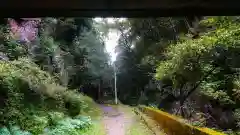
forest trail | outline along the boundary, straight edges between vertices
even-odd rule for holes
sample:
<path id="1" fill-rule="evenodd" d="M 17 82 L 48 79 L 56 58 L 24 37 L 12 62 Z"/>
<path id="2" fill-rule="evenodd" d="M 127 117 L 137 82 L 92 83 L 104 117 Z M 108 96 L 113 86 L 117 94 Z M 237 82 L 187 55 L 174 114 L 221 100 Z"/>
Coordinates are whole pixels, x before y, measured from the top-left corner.
<path id="1" fill-rule="evenodd" d="M 107 135 L 153 135 L 153 134 L 150 129 L 146 128 L 148 127 L 142 123 L 141 122 L 131 109 L 130 107 L 121 105 L 117 106 L 113 106 L 101 105 L 101 107 L 104 113 L 103 121 L 104 125 Z"/>

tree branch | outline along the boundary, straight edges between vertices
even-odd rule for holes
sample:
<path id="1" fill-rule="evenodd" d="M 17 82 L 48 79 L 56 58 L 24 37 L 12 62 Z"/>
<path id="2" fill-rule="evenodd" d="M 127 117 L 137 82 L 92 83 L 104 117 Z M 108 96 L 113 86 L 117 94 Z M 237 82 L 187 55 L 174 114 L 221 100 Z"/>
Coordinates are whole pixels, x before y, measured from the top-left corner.
<path id="1" fill-rule="evenodd" d="M 212 72 L 218 67 L 215 67 L 212 69 L 204 76 L 203 77 L 191 90 L 187 93 L 187 95 L 182 98 L 182 102 L 184 103 L 187 98 L 195 91 L 198 87 L 208 76 L 212 74 Z"/>

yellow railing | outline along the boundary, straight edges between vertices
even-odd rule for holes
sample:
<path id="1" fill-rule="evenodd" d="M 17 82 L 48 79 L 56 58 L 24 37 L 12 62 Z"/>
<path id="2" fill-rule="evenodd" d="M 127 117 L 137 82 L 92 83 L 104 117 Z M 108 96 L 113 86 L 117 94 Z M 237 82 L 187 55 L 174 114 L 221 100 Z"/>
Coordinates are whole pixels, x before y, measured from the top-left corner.
<path id="1" fill-rule="evenodd" d="M 176 116 L 170 114 L 156 109 L 144 106 L 139 106 L 140 110 L 156 121 L 164 131 L 166 134 L 171 135 L 226 135 L 208 128 L 201 128 L 195 127 L 185 123 L 179 121 L 180 118 Z"/>

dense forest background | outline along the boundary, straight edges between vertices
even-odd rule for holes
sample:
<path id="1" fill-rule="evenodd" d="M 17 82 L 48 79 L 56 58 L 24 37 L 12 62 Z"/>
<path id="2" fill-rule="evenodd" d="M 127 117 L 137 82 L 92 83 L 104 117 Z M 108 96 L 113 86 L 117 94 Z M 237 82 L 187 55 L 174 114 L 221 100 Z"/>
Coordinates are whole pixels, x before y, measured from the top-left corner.
<path id="1" fill-rule="evenodd" d="M 173 114 L 179 115 L 186 119 L 186 122 L 199 126 L 206 126 L 231 133 L 239 131 L 240 121 L 240 105 L 239 101 L 240 91 L 239 70 L 240 66 L 239 59 L 240 30 L 239 17 L 235 16 L 229 17 L 212 17 L 197 16 L 193 17 L 170 17 L 148 18 L 129 18 L 124 20 L 114 19 L 114 23 L 108 23 L 105 18 L 98 22 L 91 18 L 41 18 L 28 20 L 24 19 L 3 19 L 0 29 L 0 89 L 0 101 L 1 113 L 0 120 L 3 125 L 17 124 L 21 127 L 27 127 L 38 134 L 42 129 L 32 129 L 31 125 L 22 125 L 23 121 L 32 120 L 32 112 L 42 116 L 47 115 L 41 111 L 56 109 L 73 116 L 79 111 L 85 112 L 90 104 L 90 99 L 83 101 L 83 96 L 78 93 L 84 93 L 97 101 L 103 100 L 105 92 L 113 99 L 114 81 L 114 70 L 116 71 L 118 98 L 122 103 L 132 105 L 143 104 L 161 109 Z M 112 28 L 120 32 L 120 37 L 116 49 L 117 57 L 113 63 L 105 48 L 105 39 Z M 50 105 L 53 101 L 62 106 L 56 108 Z M 39 99 L 38 103 L 32 103 L 33 99 Z"/>
<path id="2" fill-rule="evenodd" d="M 0 55 L 1 59 L 0 64 L 0 109 L 0 124 L 5 127 L 0 129 L 1 134 L 29 134 L 29 133 L 38 135 L 43 133 L 48 135 L 65 134 L 77 135 L 88 128 L 92 121 L 87 117 L 82 117 L 82 115 L 98 117 L 101 113 L 96 103 L 90 98 L 79 93 L 84 93 L 96 99 L 99 97 L 100 93 L 99 89 L 111 87 L 113 72 L 109 61 L 109 57 L 104 48 L 103 35 L 95 28 L 93 19 L 82 18 L 15 18 L 13 19 L 3 19 L 0 29 L 1 33 Z"/>
<path id="3" fill-rule="evenodd" d="M 145 104 L 159 108 L 174 114 L 179 115 L 188 120 L 192 125 L 204 126 L 224 130 L 233 130 L 238 131 L 239 127 L 239 50 L 239 17 L 209 17 L 198 16 L 194 17 L 182 17 L 174 18 L 170 17 L 154 18 L 136 18 L 138 19 L 129 18 L 125 23 L 117 23 L 117 26 L 122 33 L 117 48 L 118 53 L 116 63 L 118 70 L 118 83 L 119 97 L 122 102 L 129 104 Z"/>

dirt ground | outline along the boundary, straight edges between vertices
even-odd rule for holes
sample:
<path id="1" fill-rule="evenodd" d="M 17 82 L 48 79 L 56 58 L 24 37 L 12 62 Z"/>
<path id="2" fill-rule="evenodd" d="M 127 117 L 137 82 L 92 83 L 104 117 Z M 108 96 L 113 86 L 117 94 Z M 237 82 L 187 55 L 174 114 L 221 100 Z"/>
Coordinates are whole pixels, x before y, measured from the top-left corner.
<path id="1" fill-rule="evenodd" d="M 136 116 L 133 112 L 130 107 L 124 106 L 111 106 L 101 105 L 101 107 L 104 113 L 103 123 L 106 130 L 107 135 L 153 135 L 153 133 L 144 125 L 138 120 Z"/>

